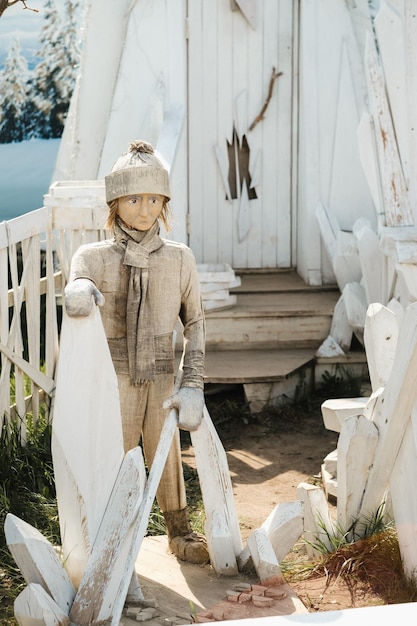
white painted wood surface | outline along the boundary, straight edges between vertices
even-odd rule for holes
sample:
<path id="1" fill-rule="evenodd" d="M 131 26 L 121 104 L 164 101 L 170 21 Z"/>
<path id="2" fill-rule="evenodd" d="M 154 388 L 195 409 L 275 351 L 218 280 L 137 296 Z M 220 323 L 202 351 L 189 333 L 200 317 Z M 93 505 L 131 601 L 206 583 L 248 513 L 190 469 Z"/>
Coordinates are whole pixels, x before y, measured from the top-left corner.
<path id="1" fill-rule="evenodd" d="M 417 565 L 417 539 L 415 530 L 417 517 L 417 500 L 414 496 L 414 491 L 413 487 L 417 471 L 417 448 L 416 444 L 417 420 L 416 407 L 414 407 L 406 432 L 390 477 L 390 492 L 392 507 L 404 570 L 409 576 L 414 576 Z"/>
<path id="2" fill-rule="evenodd" d="M 253 565 L 256 571 L 261 584 L 273 586 L 283 584 L 284 580 L 279 563 L 276 556 L 267 533 L 262 527 L 254 531 L 248 538 L 248 546 L 251 556 Z"/>
<path id="3" fill-rule="evenodd" d="M 330 334 L 341 348 L 345 352 L 350 350 L 352 340 L 353 332 L 349 324 L 345 303 L 343 297 L 340 297 L 335 306 L 334 309 L 330 331 Z"/>
<path id="4" fill-rule="evenodd" d="M 337 492 L 338 496 L 337 517 L 338 526 L 345 532 L 358 519 L 364 490 L 374 458 L 374 453 L 378 438 L 378 431 L 374 423 L 362 415 L 357 415 L 346 418 L 342 425 L 337 447 Z"/>
<path id="5" fill-rule="evenodd" d="M 79 587 L 70 611 L 71 622 L 80 626 L 88 626 L 97 623 L 98 616 L 109 607 L 113 607 L 124 571 L 126 556 L 129 552 L 132 538 L 132 527 L 135 522 L 142 499 L 146 482 L 146 472 L 141 447 L 136 447 L 126 453 L 116 480 L 93 546 Z"/>
<path id="6" fill-rule="evenodd" d="M 238 518 L 234 500 L 232 483 L 225 451 L 206 407 L 204 407 L 204 413 L 202 423 L 198 429 L 190 433 L 195 456 L 206 517 L 209 521 L 208 530 L 217 528 L 213 516 L 218 516 L 220 520 L 224 520 L 229 531 L 232 550 L 236 558 L 241 552 L 243 547 Z M 229 551 L 223 556 L 221 551 L 225 541 L 223 534 L 218 548 L 216 544 L 216 536 L 208 534 L 207 540 L 210 552 L 216 555 L 214 559 L 214 563 L 223 563 L 221 569 L 227 569 L 225 563 L 229 561 Z"/>
<path id="7" fill-rule="evenodd" d="M 33 583 L 39 584 L 57 604 L 67 616 L 69 612 L 75 595 L 75 590 L 54 546 L 35 528 L 17 517 L 9 513 L 6 517 L 4 528 L 7 545 L 25 581 L 29 585 Z"/>
<path id="8" fill-rule="evenodd" d="M 380 388 L 376 392 L 372 393 L 370 397 L 344 398 L 327 400 L 320 406 L 325 427 L 336 432 L 340 432 L 343 422 L 349 417 L 357 415 L 364 415 L 371 420 L 377 398 L 384 391 Z"/>
<path id="9" fill-rule="evenodd" d="M 300 501 L 279 503 L 271 512 L 261 527 L 267 534 L 279 564 L 292 549 L 302 534 L 304 529 L 304 504 Z"/>
<path id="10" fill-rule="evenodd" d="M 319 487 L 303 482 L 297 486 L 297 499 L 303 503 L 304 519 L 304 531 L 303 536 L 306 542 L 306 551 L 310 558 L 318 558 L 323 553 L 318 544 L 321 543 L 329 550 L 331 549 L 330 539 L 334 534 L 334 524 L 330 514 L 324 491 Z"/>
<path id="11" fill-rule="evenodd" d="M 408 193 L 398 152 L 392 120 L 386 95 L 383 76 L 372 35 L 367 35 L 366 60 L 368 87 L 370 98 L 370 106 L 375 128 L 375 135 L 380 167 L 384 202 L 385 224 L 391 226 L 413 225 L 414 221 L 409 201 Z"/>
<path id="12" fill-rule="evenodd" d="M 226 262 L 235 267 L 289 267 L 291 263 L 291 180 L 288 176 L 291 168 L 292 123 L 291 94 L 293 87 L 293 2 L 278 5 L 274 0 L 257 3 L 257 26 L 255 31 L 240 11 L 232 11 L 230 3 L 217 0 L 207 3 L 200 0 L 189 4 L 189 75 L 190 173 L 190 244 L 200 263 Z M 227 199 L 224 182 L 227 159 L 227 141 L 232 142 L 234 125 L 241 141 L 245 133 L 250 149 L 250 171 L 259 172 L 256 188 L 258 198 L 244 201 L 245 196 L 239 192 L 238 197 L 231 201 Z M 283 73 L 275 82 L 271 99 L 263 119 L 249 132 L 249 126 L 261 109 L 267 96 L 272 67 Z M 258 151 L 262 157 L 255 168 Z M 206 28 L 207 23 L 216 24 L 215 28 Z M 278 141 L 270 142 L 269 137 L 279 137 Z"/>
<path id="13" fill-rule="evenodd" d="M 369 374 L 372 388 L 374 392 L 380 387 L 385 387 L 389 378 L 391 373 L 397 347 L 399 328 L 398 321 L 395 314 L 389 309 L 378 303 L 374 303 L 369 306 L 367 311 L 364 330 L 364 338 Z"/>
<path id="14" fill-rule="evenodd" d="M 377 510 L 383 499 L 396 458 L 400 449 L 410 416 L 417 400 L 417 388 L 415 384 L 415 373 L 417 365 L 417 303 L 407 308 L 398 338 L 397 349 L 390 377 L 384 390 L 377 401 L 373 415 L 374 422 L 380 432 L 374 460 L 369 476 L 362 502 L 360 515 L 364 517 Z"/>
<path id="15" fill-rule="evenodd" d="M 43 588 L 42 586 L 36 583 L 31 583 L 19 594 L 14 603 L 14 615 L 19 626 L 70 626 L 71 623 L 68 616 L 54 601 Z"/>
<path id="16" fill-rule="evenodd" d="M 172 442 L 174 434 L 178 426 L 178 417 L 176 409 L 171 409 L 165 421 L 149 475 L 136 519 L 133 525 L 128 550 L 125 556 L 124 571 L 119 584 L 119 588 L 114 598 L 113 606 L 102 607 L 101 613 L 95 617 L 97 621 L 106 621 L 113 626 L 118 626 L 135 564 L 148 524 L 149 516 L 159 483 Z"/>
<path id="17" fill-rule="evenodd" d="M 59 357 L 57 370 L 54 415 L 52 437 L 52 449 L 64 562 L 73 584 L 78 587 L 122 461 L 124 453 L 117 380 L 98 308 L 94 305 L 90 316 L 83 318 L 64 317 L 62 326 Z"/>
<path id="18" fill-rule="evenodd" d="M 115 3 L 111 0 L 100 1 L 88 0 L 85 6 L 85 21 L 83 25 L 83 41 L 79 80 L 71 103 L 68 120 L 65 126 L 52 180 L 65 180 L 96 179 L 107 128 L 113 95 L 117 79 L 131 5 L 130 0 L 125 0 Z M 114 162 L 121 152 L 114 154 Z M 137 138 L 131 135 L 130 140 Z"/>
<path id="19" fill-rule="evenodd" d="M 0 274 L 1 282 L 0 311 L 0 351 L 2 355 L 2 365 L 0 379 L 0 421 L 2 425 L 5 414 L 7 421 L 10 417 L 10 379 L 12 366 L 14 366 L 15 408 L 18 415 L 23 417 L 27 410 L 25 396 L 28 395 L 23 374 L 29 376 L 33 419 L 37 421 L 39 410 L 39 395 L 42 390 L 50 394 L 54 386 L 53 377 L 57 337 L 57 320 L 52 255 L 49 237 L 44 248 L 44 268 L 46 275 L 42 282 L 41 277 L 41 242 L 49 231 L 48 211 L 44 208 L 0 224 Z M 45 366 L 41 371 L 40 356 L 40 345 L 41 335 L 44 340 L 45 352 Z M 41 297 L 45 298 L 46 322 L 45 327 L 41 326 Z M 25 442 L 25 419 L 21 423 L 22 442 Z M 26 353 L 24 352 L 23 339 L 24 335 L 28 337 Z M 21 315 L 22 307 L 26 307 L 26 316 Z"/>
<path id="20" fill-rule="evenodd" d="M 224 576 L 234 576 L 238 574 L 238 567 L 231 534 L 226 519 L 218 510 L 214 510 L 210 515 L 206 517 L 204 528 L 210 559 L 210 563 L 217 575 Z"/>

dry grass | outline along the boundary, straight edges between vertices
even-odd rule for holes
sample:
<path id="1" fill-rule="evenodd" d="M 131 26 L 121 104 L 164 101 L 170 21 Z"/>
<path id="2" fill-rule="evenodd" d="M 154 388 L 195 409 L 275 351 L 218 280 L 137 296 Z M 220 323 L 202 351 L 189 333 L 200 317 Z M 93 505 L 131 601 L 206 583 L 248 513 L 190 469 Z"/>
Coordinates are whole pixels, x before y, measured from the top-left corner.
<path id="1" fill-rule="evenodd" d="M 343 583 L 349 591 L 352 601 L 352 606 L 355 606 L 355 596 L 365 593 L 379 600 L 381 604 L 394 604 L 417 601 L 417 587 L 416 580 L 410 579 L 404 574 L 397 536 L 395 529 L 390 528 L 371 536 L 340 547 L 336 550 L 323 556 L 314 563 L 309 563 L 300 559 L 296 553 L 291 555 L 285 564 L 285 577 L 290 584 L 320 578 L 324 580 L 323 594 L 329 589 L 339 583 Z"/>

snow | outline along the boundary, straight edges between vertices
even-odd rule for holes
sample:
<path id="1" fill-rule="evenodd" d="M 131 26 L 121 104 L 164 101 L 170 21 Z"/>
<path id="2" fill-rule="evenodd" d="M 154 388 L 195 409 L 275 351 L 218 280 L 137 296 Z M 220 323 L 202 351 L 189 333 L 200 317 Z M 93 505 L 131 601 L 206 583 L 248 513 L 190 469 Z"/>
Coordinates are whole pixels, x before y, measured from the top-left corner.
<path id="1" fill-rule="evenodd" d="M 6 144 L 0 144 L 0 221 L 7 220 L 37 209 L 43 206 L 43 195 L 48 193 L 59 145 L 60 139 L 43 140 L 38 138 L 32 140 Z"/>

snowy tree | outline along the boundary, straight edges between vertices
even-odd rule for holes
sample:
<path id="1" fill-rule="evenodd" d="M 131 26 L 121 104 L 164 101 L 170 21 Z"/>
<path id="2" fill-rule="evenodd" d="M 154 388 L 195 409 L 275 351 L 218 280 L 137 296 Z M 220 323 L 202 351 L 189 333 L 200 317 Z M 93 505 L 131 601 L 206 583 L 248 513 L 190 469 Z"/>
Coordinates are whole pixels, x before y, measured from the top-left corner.
<path id="1" fill-rule="evenodd" d="M 36 136 L 44 138 L 53 138 L 60 137 L 62 133 L 66 115 L 74 86 L 79 55 L 76 39 L 76 14 L 77 2 L 73 0 L 67 0 L 66 7 L 66 20 L 62 22 L 53 0 L 47 0 L 45 4 L 44 23 L 40 36 L 41 48 L 37 55 L 41 60 L 34 69 L 32 81 L 32 99 L 30 115 L 31 121 L 29 136 Z"/>
<path id="2" fill-rule="evenodd" d="M 64 21 L 65 27 L 62 36 L 61 44 L 67 61 L 61 68 L 58 78 L 61 84 L 62 96 L 69 102 L 73 93 L 79 65 L 80 57 L 80 42 L 78 18 L 79 14 L 79 0 L 67 0 L 65 6 L 65 14 Z"/>
<path id="3" fill-rule="evenodd" d="M 14 38 L 11 43 L 8 55 L 5 61 L 3 70 L 0 73 L 0 92 L 1 96 L 0 113 L 0 143 L 6 143 L 20 141 L 25 138 L 26 126 L 25 112 L 27 99 L 27 90 L 28 70 L 27 61 L 21 54 L 20 44 L 18 39 Z"/>

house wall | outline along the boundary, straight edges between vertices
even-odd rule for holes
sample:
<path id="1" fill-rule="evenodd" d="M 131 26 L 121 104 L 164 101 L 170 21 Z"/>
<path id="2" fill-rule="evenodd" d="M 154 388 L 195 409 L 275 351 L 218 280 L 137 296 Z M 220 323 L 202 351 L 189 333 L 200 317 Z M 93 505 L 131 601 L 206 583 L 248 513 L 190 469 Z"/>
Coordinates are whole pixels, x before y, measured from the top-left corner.
<path id="1" fill-rule="evenodd" d="M 376 218 L 371 196 L 360 162 L 357 134 L 360 117 L 367 105 L 367 96 L 363 65 L 363 53 L 365 33 L 370 24 L 367 1 L 356 2 L 354 9 L 342 0 L 300 0 L 299 95 L 298 191 L 297 214 L 297 270 L 308 284 L 318 284 L 334 281 L 333 271 L 321 243 L 315 212 L 318 203 L 322 202 L 337 221 L 342 230 L 350 230 L 358 217 L 365 217 L 375 224 Z"/>
<path id="2" fill-rule="evenodd" d="M 364 35 L 370 24 L 367 0 L 347 3 L 343 0 L 295 0 L 291 3 L 272 0 L 245 2 L 247 15 L 229 0 L 187 3 L 183 0 L 139 0 L 134 3 L 89 0 L 87 4 L 86 38 L 79 82 L 73 99 L 53 180 L 101 179 L 133 138 L 145 138 L 153 143 L 171 166 L 174 225 L 170 237 L 191 244 L 199 263 L 230 263 L 233 267 L 270 269 L 294 267 L 309 285 L 335 281 L 331 265 L 321 245 L 315 211 L 318 203 L 322 201 L 343 229 L 350 230 L 357 217 L 367 217 L 375 223 L 375 212 L 359 159 L 356 131 L 362 111 L 366 108 L 366 89 L 363 68 Z M 220 164 L 232 139 L 234 126 L 240 139 L 245 135 L 250 149 L 250 170 L 257 199 L 228 198 L 224 183 L 229 170 Z M 277 80 L 263 119 L 251 131 L 247 129 L 266 101 L 272 67 L 284 73 Z"/>

